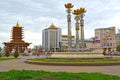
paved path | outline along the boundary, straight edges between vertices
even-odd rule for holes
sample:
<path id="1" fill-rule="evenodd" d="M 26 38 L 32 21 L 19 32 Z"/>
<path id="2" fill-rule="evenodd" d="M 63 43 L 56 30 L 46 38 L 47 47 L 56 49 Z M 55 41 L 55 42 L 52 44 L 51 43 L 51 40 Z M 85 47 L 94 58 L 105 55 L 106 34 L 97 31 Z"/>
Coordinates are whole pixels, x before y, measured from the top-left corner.
<path id="1" fill-rule="evenodd" d="M 63 72 L 61 71 L 72 72 L 88 72 L 89 73 L 94 72 L 98 72 L 102 73 L 107 74 L 117 75 L 120 76 L 120 65 L 116 66 L 52 66 L 40 65 L 36 65 L 24 63 L 24 61 L 26 58 L 27 57 L 23 57 L 19 60 L 14 60 L 0 61 L 0 71 L 5 71 L 14 70 L 12 69 L 17 70 L 24 70 L 22 69 L 27 70 L 42 70 L 54 72 L 59 72 L 59 71 Z"/>

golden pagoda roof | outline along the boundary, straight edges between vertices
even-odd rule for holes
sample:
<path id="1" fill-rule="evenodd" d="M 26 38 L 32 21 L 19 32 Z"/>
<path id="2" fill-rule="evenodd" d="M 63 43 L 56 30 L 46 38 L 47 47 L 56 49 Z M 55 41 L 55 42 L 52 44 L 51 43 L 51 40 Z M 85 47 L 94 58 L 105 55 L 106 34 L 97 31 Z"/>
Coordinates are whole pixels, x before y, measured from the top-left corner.
<path id="1" fill-rule="evenodd" d="M 15 27 L 20 27 L 19 23 L 17 22 Z"/>
<path id="2" fill-rule="evenodd" d="M 52 23 L 49 28 L 50 29 L 57 29 L 57 27 Z"/>

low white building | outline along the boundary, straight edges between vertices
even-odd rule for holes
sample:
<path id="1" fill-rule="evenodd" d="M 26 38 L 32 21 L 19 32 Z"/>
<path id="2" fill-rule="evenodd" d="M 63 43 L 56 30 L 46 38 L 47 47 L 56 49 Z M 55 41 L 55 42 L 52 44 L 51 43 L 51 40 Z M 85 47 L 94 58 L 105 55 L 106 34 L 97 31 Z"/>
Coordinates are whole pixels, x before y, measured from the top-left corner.
<path id="1" fill-rule="evenodd" d="M 63 49 L 67 49 L 68 47 L 68 35 L 62 35 L 62 47 Z M 72 48 L 76 47 L 75 46 L 75 36 L 72 36 Z"/>

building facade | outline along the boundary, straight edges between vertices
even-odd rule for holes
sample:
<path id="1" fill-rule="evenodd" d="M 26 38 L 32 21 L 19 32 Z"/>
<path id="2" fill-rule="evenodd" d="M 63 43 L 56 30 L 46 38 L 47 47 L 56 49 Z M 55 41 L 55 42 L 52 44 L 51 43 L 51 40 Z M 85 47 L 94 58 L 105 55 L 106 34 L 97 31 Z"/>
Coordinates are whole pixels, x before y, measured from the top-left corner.
<path id="1" fill-rule="evenodd" d="M 119 44 L 120 46 L 120 33 L 117 33 L 116 35 L 116 31 L 115 27 L 109 27 L 107 28 L 101 28 L 95 29 L 95 36 L 89 39 L 85 40 L 86 46 L 86 48 L 90 49 L 91 51 L 99 53 L 97 52 L 103 52 L 103 50 L 112 51 L 116 51 L 116 48 Z"/>
<path id="2" fill-rule="evenodd" d="M 47 28 L 42 31 L 42 45 L 44 50 L 47 51 L 55 51 L 60 49 L 61 47 L 61 29 L 57 27 L 53 24 L 51 24 L 50 27 Z"/>
<path id="3" fill-rule="evenodd" d="M 118 34 L 115 34 L 114 39 L 115 37 L 115 44 L 114 42 L 115 47 L 118 45 L 120 45 L 120 33 L 116 33 Z"/>
<path id="4" fill-rule="evenodd" d="M 94 52 L 98 53 L 99 52 L 103 52 L 103 50 L 112 51 L 116 51 L 117 44 L 118 45 L 120 45 L 120 33 L 116 34 L 116 30 L 115 27 L 109 27 L 107 28 L 101 28 L 95 29 L 95 36 L 89 39 L 86 39 L 85 42 L 86 49 L 87 49 Z M 52 50 L 56 51 L 56 49 L 59 49 L 63 51 L 65 50 L 65 52 L 68 48 L 68 35 L 62 35 L 61 33 L 61 29 L 57 27 L 53 24 L 51 24 L 51 26 L 43 30 L 42 35 L 42 41 L 43 49 L 46 51 Z M 76 41 L 75 36 L 72 36 L 71 41 L 72 39 L 72 49 L 75 49 L 75 43 L 76 45 L 75 39 Z"/>
<path id="5" fill-rule="evenodd" d="M 96 44 L 100 45 L 98 47 L 102 49 L 110 49 L 114 47 L 115 40 L 114 35 L 115 37 L 115 31 L 116 33 L 115 28 L 116 27 L 111 27 L 107 28 L 103 28 L 95 29 L 95 39 L 99 39 L 100 41 L 101 42 Z"/>
<path id="6" fill-rule="evenodd" d="M 62 49 L 68 49 L 68 35 L 62 35 Z M 75 36 L 72 36 L 71 40 L 72 42 L 72 47 L 70 48 L 75 48 Z"/>

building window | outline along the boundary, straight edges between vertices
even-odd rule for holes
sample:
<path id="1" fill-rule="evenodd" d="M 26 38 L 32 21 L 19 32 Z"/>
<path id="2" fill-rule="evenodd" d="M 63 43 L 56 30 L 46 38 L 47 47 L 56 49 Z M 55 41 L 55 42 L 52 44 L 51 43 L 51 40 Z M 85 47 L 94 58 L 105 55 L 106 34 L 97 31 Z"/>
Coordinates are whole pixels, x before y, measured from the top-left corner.
<path id="1" fill-rule="evenodd" d="M 109 43 L 107 43 L 107 46 L 109 46 Z"/>
<path id="2" fill-rule="evenodd" d="M 112 46 L 112 43 L 110 43 L 110 46 Z"/>
<path id="3" fill-rule="evenodd" d="M 106 43 L 104 43 L 104 46 L 106 46 Z"/>
<path id="4" fill-rule="evenodd" d="M 116 44 L 117 46 L 117 43 Z"/>

